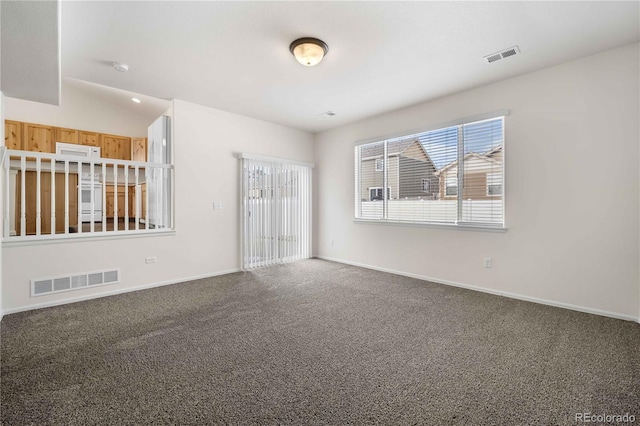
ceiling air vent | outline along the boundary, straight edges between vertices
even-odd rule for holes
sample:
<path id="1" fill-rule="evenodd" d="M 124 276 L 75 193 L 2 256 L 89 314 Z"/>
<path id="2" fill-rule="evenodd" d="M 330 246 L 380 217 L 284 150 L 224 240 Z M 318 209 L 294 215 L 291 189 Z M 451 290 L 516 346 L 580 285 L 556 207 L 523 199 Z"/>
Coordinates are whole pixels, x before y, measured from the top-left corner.
<path id="1" fill-rule="evenodd" d="M 488 55 L 483 58 L 489 63 L 495 62 L 501 59 L 507 58 L 511 56 L 513 56 L 519 53 L 520 53 L 519 47 L 518 46 L 514 46 L 503 50 L 503 51 Z"/>

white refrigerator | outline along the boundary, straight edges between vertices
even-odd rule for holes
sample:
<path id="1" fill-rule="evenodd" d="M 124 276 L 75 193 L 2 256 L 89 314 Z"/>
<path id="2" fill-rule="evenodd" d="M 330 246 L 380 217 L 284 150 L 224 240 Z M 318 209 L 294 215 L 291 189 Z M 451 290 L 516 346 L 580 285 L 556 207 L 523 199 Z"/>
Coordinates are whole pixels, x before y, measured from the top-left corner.
<path id="1" fill-rule="evenodd" d="M 148 228 L 172 228 L 171 205 L 171 169 L 150 168 L 146 179 L 148 199 L 148 213 L 149 221 Z M 170 118 L 167 116 L 161 116 L 148 127 L 148 162 L 164 164 L 171 164 Z"/>

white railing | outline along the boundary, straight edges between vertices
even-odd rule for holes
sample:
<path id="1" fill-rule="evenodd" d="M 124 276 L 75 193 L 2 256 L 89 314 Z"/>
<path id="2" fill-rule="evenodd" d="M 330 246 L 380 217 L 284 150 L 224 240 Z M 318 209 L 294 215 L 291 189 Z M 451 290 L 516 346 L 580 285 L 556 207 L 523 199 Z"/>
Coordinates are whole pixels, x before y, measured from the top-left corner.
<path id="1" fill-rule="evenodd" d="M 3 168 L 4 199 L 4 241 L 36 240 L 58 238 L 75 238 L 81 236 L 93 236 L 166 231 L 172 229 L 170 188 L 173 172 L 173 165 L 102 158 L 91 158 L 16 150 L 6 150 Z"/>

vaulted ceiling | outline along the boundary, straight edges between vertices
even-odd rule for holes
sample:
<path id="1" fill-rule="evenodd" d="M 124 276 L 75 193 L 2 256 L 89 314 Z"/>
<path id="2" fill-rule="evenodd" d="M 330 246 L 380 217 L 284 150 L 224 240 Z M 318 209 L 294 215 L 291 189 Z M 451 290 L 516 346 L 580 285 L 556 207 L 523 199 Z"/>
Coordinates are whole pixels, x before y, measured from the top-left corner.
<path id="1" fill-rule="evenodd" d="M 61 3 L 61 67 L 63 76 L 163 99 L 176 98 L 313 132 L 325 130 L 364 118 L 553 65 L 640 40 L 639 2 L 233 2 L 138 1 L 122 2 L 78 1 Z M 287 49 L 291 41 L 302 36 L 318 37 L 329 45 L 328 55 L 317 67 L 304 67 L 298 64 Z M 518 45 L 521 54 L 489 64 L 482 57 Z M 119 73 L 112 68 L 113 61 L 129 64 L 129 73 Z M 328 111 L 336 113 L 331 119 L 321 115 Z"/>

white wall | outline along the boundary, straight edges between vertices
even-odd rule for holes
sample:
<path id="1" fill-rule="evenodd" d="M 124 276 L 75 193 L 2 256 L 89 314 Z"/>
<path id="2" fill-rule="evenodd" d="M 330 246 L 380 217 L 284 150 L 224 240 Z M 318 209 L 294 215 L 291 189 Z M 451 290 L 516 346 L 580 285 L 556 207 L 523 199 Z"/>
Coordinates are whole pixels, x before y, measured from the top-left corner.
<path id="1" fill-rule="evenodd" d="M 147 137 L 147 129 L 150 124 L 149 120 L 113 105 L 74 87 L 63 83 L 61 102 L 60 106 L 51 105 L 9 97 L 5 97 L 5 119 L 43 124 L 59 127 L 64 127 L 97 132 L 135 137 Z"/>
<path id="2" fill-rule="evenodd" d="M 322 257 L 477 287 L 490 292 L 505 293 L 629 319 L 638 319 L 640 294 L 638 261 L 639 257 L 639 44 L 634 44 L 376 117 L 316 135 L 315 152 L 318 202 L 316 208 L 317 254 Z M 506 215 L 508 231 L 504 233 L 353 223 L 353 147 L 355 141 L 397 133 L 501 109 L 512 110 L 505 123 Z M 493 269 L 483 269 L 483 257 L 493 257 Z"/>
<path id="3" fill-rule="evenodd" d="M 5 178 L 3 172 L 0 177 L 0 236 L 4 235 L 4 201 L 5 197 L 3 189 L 5 184 Z M 2 92 L 0 92 L 0 134 L 4 135 L 4 96 Z M 2 318 L 4 312 L 2 308 L 2 275 L 0 272 L 0 321 Z M 0 244 L 0 269 L 2 266 L 2 244 Z M 5 146 L 4 137 L 0 142 L 0 146 Z M 0 157 L 0 163 L 3 161 Z M 2 170 L 1 166 L 0 170 Z"/>
<path id="4" fill-rule="evenodd" d="M 173 122 L 175 175 L 175 213 L 176 235 L 119 239 L 109 239 L 20 246 L 5 246 L 3 253 L 3 303 L 6 313 L 43 304 L 50 304 L 115 291 L 129 290 L 165 282 L 178 282 L 194 277 L 207 276 L 238 270 L 240 266 L 239 257 L 239 160 L 233 155 L 241 151 L 308 162 L 313 162 L 313 137 L 308 133 L 181 101 L 173 101 Z M 29 278 L 40 277 L 96 270 L 116 267 L 121 268 L 122 283 L 115 285 L 31 298 L 29 294 Z M 144 264 L 144 256 L 157 256 L 158 264 Z M 212 210 L 213 201 L 222 203 L 222 210 Z"/>

